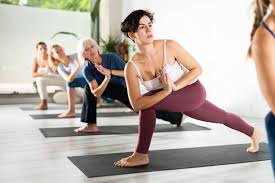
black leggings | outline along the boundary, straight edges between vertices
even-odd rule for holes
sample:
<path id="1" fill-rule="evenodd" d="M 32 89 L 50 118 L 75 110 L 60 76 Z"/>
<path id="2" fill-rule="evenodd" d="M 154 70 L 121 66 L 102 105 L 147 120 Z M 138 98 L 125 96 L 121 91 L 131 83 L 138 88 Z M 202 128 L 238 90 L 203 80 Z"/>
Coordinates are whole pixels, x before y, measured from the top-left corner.
<path id="1" fill-rule="evenodd" d="M 86 85 L 83 100 L 83 104 L 81 116 L 81 122 L 90 123 L 96 123 L 96 115 L 97 103 L 97 99 L 91 92 L 89 85 Z M 118 100 L 129 108 L 133 109 L 129 101 L 128 95 L 126 87 L 122 85 L 114 84 L 109 83 L 102 95 L 103 96 L 113 99 Z M 173 124 L 180 124 L 182 119 L 182 113 L 178 112 L 158 111 L 156 113 L 156 117 L 163 120 L 168 121 Z"/>

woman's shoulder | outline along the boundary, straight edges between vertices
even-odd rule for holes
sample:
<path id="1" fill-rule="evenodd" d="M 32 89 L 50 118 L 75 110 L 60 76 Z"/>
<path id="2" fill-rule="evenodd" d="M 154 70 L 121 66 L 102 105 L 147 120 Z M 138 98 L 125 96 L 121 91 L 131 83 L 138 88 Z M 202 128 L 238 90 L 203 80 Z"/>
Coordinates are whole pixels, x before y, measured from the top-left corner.
<path id="1" fill-rule="evenodd" d="M 126 73 L 130 73 L 133 74 L 137 72 L 136 70 L 138 69 L 136 69 L 137 65 L 136 67 L 136 62 L 132 60 L 129 60 L 126 64 L 124 70 Z"/>
<path id="2" fill-rule="evenodd" d="M 33 63 L 38 64 L 38 60 L 36 56 L 33 58 Z"/>
<path id="3" fill-rule="evenodd" d="M 164 44 L 167 44 L 165 45 L 167 49 L 171 48 L 175 48 L 175 47 L 179 46 L 179 44 L 176 40 L 170 39 L 161 39 L 157 40 L 154 40 L 154 45 L 160 47 L 158 48 L 162 49 Z"/>
<path id="4" fill-rule="evenodd" d="M 178 42 L 172 39 L 156 39 L 155 41 L 154 39 L 154 44 L 164 44 L 162 43 L 166 42 L 166 44 L 174 44 Z"/>
<path id="5" fill-rule="evenodd" d="M 260 26 L 255 32 L 255 33 L 252 40 L 252 45 L 257 45 L 257 47 L 266 47 L 268 43 L 269 44 L 273 43 L 274 40 L 272 39 L 270 39 L 270 35 L 269 35 L 270 33 L 266 30 L 265 29 L 263 26 Z"/>
<path id="6" fill-rule="evenodd" d="M 132 62 L 136 64 L 142 64 L 144 61 L 145 57 L 137 51 L 133 54 L 133 55 L 128 62 Z"/>
<path id="7" fill-rule="evenodd" d="M 103 59 L 104 58 L 120 58 L 118 55 L 112 52 L 107 52 L 109 53 L 105 53 L 101 55 Z"/>

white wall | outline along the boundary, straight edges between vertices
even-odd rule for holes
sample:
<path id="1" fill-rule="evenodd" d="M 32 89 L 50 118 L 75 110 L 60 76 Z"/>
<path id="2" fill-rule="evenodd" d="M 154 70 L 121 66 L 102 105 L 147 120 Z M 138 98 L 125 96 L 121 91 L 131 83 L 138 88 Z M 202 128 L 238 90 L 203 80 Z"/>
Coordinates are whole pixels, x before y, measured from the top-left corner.
<path id="1" fill-rule="evenodd" d="M 122 14 L 123 12 L 122 0 L 101 0 L 100 11 L 100 35 L 102 39 L 107 40 L 110 35 L 113 36 L 118 36 L 121 34 L 120 31 L 120 26 L 121 20 L 123 16 Z"/>
<path id="2" fill-rule="evenodd" d="M 108 0 L 101 0 L 100 6 L 100 10 L 99 21 L 100 22 L 99 26 L 100 32 L 100 36 L 103 40 L 107 40 L 110 33 L 110 1 Z M 119 18 L 122 16 L 118 16 Z"/>
<path id="3" fill-rule="evenodd" d="M 64 36 L 60 35 L 50 41 L 51 36 L 60 31 L 64 31 L 73 32 L 80 37 L 85 36 L 90 36 L 91 24 L 89 13 L 84 13 L 56 10 L 6 5 L 0 4 L 0 79 L 0 86 L 4 83 L 32 83 L 31 72 L 32 60 L 34 56 L 34 52 L 35 44 L 39 41 L 45 41 L 48 45 L 49 48 L 51 44 L 56 43 L 61 44 L 66 50 L 67 54 L 75 52 L 75 50 L 77 39 L 71 36 Z"/>
<path id="4" fill-rule="evenodd" d="M 167 38 L 176 40 L 184 46 L 199 62 L 202 66 L 204 71 L 200 79 L 206 87 L 208 96 L 207 97 L 210 101 L 227 110 L 246 116 L 263 117 L 268 109 L 259 90 L 254 66 L 253 62 L 245 60 L 246 51 L 249 45 L 249 37 L 251 26 L 251 18 L 250 14 L 251 0 L 168 0 L 130 0 L 114 0 L 113 3 L 121 3 L 122 13 L 115 11 L 113 7 L 110 7 L 111 11 L 110 16 L 113 20 L 110 32 L 118 32 L 120 23 L 131 11 L 138 9 L 146 9 L 155 13 L 155 37 L 160 39 Z M 123 17 L 119 17 L 121 13 Z"/>

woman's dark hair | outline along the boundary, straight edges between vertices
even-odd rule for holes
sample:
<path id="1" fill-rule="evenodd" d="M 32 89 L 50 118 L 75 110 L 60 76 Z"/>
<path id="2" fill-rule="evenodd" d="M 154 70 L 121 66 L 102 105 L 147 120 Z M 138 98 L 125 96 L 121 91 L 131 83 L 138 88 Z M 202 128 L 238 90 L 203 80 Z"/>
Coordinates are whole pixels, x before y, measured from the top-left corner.
<path id="1" fill-rule="evenodd" d="M 129 37 L 128 34 L 128 32 L 136 32 L 138 28 L 140 19 L 144 16 L 147 16 L 153 23 L 154 18 L 152 13 L 148 11 L 144 10 L 136 10 L 132 12 L 131 12 L 121 24 L 121 31 L 123 32 L 125 36 Z"/>
<path id="2" fill-rule="evenodd" d="M 40 44 L 41 45 L 47 47 L 46 43 L 41 41 L 36 44 L 36 50 Z"/>

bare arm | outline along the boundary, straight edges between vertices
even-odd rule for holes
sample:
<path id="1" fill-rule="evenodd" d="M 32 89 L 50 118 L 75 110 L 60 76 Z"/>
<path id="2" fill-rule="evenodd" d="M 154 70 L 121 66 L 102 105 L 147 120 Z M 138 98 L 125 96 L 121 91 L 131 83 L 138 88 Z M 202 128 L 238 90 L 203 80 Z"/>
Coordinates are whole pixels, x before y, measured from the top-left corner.
<path id="1" fill-rule="evenodd" d="M 274 39 L 271 39 L 268 34 L 267 36 L 266 34 L 267 33 L 260 30 L 255 34 L 252 45 L 252 57 L 255 63 L 257 74 L 257 75 L 261 90 L 267 102 L 271 108 L 274 115 L 275 113 L 275 84 L 274 86 L 275 80 L 275 44 Z"/>
<path id="2" fill-rule="evenodd" d="M 150 96 L 141 96 L 139 83 L 138 77 L 136 73 L 136 71 L 133 64 L 128 63 L 125 68 L 125 77 L 127 86 L 128 94 L 130 101 L 131 104 L 134 110 L 137 111 L 149 108 L 156 104 L 169 95 L 172 91 L 172 84 L 166 79 L 168 79 L 166 74 L 162 71 L 161 72 L 161 77 L 163 78 L 162 83 L 164 87 L 164 89 L 159 92 L 154 94 Z"/>
<path id="3" fill-rule="evenodd" d="M 72 82 L 74 80 L 75 76 L 79 70 L 80 69 L 80 65 L 78 60 L 76 59 L 75 58 L 74 62 L 76 66 L 73 71 L 69 74 L 65 73 L 67 72 L 62 72 L 61 70 L 60 74 L 64 79 L 65 80 L 68 82 Z"/>
<path id="4" fill-rule="evenodd" d="M 124 71 L 122 70 L 112 70 L 112 75 L 123 77 L 124 77 Z"/>
<path id="5" fill-rule="evenodd" d="M 124 71 L 122 70 L 113 70 L 104 68 L 102 65 L 99 65 L 95 64 L 96 69 L 100 72 L 103 73 L 101 72 L 108 73 L 108 75 L 110 75 L 112 71 L 112 75 L 121 76 L 119 77 L 124 77 Z"/>
<path id="6" fill-rule="evenodd" d="M 184 48 L 176 42 L 172 40 L 168 40 L 170 41 L 167 41 L 167 49 L 169 53 L 170 51 L 177 61 L 189 70 L 189 72 L 183 76 L 178 80 L 174 83 L 173 90 L 175 91 L 180 89 L 183 88 L 191 83 L 202 73 L 202 69 L 200 65 Z"/>
<path id="7" fill-rule="evenodd" d="M 105 75 L 105 77 L 102 83 L 98 86 L 98 84 L 96 80 L 95 79 L 90 82 L 89 81 L 89 86 L 91 91 L 96 98 L 100 98 L 103 93 L 108 85 L 109 82 L 111 78 L 110 74 L 101 70 L 98 71 Z"/>
<path id="8" fill-rule="evenodd" d="M 33 78 L 38 77 L 46 76 L 44 75 L 47 73 L 38 72 L 38 69 L 39 65 L 38 65 L 35 57 L 33 60 L 32 72 L 32 76 Z"/>

